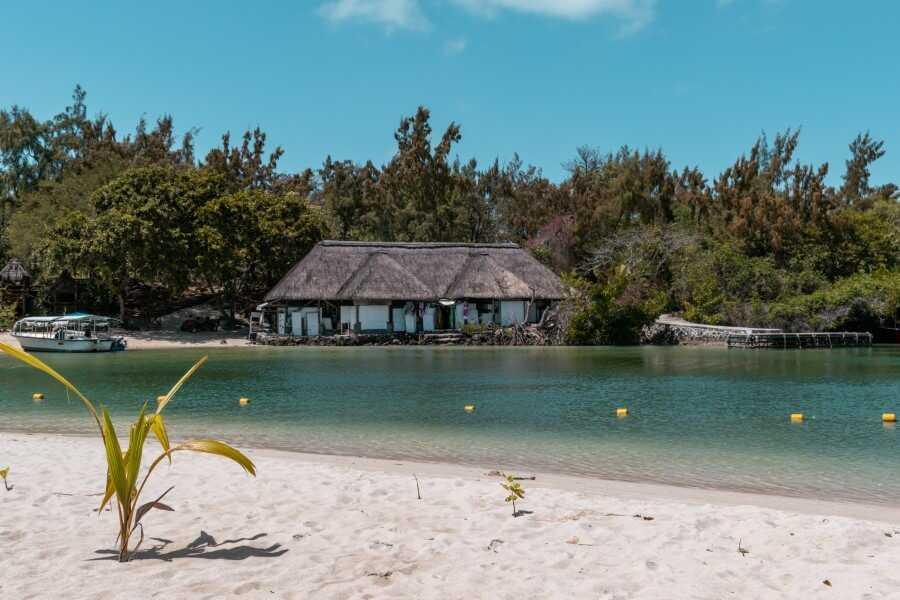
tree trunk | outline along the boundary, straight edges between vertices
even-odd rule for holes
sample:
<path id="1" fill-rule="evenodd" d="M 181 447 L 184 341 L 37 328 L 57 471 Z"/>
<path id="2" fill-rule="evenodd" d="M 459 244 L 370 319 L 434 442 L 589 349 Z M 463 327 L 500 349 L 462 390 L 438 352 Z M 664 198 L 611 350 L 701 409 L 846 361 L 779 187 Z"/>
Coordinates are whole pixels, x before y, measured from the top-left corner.
<path id="1" fill-rule="evenodd" d="M 231 311 L 229 323 L 229 329 L 233 329 L 235 326 L 236 318 L 237 302 L 235 298 L 232 298 L 231 307 Z"/>
<path id="2" fill-rule="evenodd" d="M 130 543 L 130 536 L 125 536 L 124 534 L 120 534 L 120 541 L 119 554 L 118 559 L 120 563 L 128 562 L 130 559 L 129 545 Z"/>
<path id="3" fill-rule="evenodd" d="M 128 276 L 123 274 L 120 279 L 118 298 L 119 304 L 119 318 L 123 326 L 125 326 L 126 307 L 128 288 Z"/>
<path id="4" fill-rule="evenodd" d="M 217 295 L 217 307 L 220 315 L 227 316 L 227 313 L 225 309 L 225 296 L 227 287 L 223 286 L 219 291 Z"/>
<path id="5" fill-rule="evenodd" d="M 123 325 L 125 321 L 125 308 L 126 304 L 125 297 L 125 292 L 121 290 L 117 296 L 118 297 L 119 309 L 119 318 Z"/>

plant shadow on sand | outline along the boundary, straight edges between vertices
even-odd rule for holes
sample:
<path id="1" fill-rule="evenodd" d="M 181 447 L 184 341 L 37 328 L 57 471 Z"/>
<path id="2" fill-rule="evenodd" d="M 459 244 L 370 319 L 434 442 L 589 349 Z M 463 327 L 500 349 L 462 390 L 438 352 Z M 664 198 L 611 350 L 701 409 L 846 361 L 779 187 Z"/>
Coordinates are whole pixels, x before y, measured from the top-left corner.
<path id="1" fill-rule="evenodd" d="M 198 537 L 181 549 L 166 551 L 167 547 L 172 544 L 172 540 L 161 538 L 148 538 L 158 543 L 154 546 L 134 553 L 131 560 L 147 560 L 152 559 L 170 562 L 177 559 L 188 558 L 214 559 L 225 560 L 243 560 L 249 558 L 277 558 L 288 552 L 288 548 L 283 548 L 277 543 L 267 547 L 260 547 L 243 544 L 238 546 L 222 547 L 243 542 L 251 542 L 266 537 L 268 533 L 260 533 L 250 537 L 225 540 L 221 542 L 217 542 L 214 537 L 201 530 Z M 118 550 L 110 549 L 96 550 L 97 554 L 108 555 L 89 560 L 118 560 Z"/>

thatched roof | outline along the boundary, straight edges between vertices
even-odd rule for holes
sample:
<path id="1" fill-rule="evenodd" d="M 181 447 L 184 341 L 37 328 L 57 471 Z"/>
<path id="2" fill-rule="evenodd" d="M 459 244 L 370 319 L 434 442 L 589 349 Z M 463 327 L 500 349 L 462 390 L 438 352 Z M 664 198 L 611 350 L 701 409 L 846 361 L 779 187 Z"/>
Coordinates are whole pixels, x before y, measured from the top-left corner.
<path id="1" fill-rule="evenodd" d="M 30 274 L 25 268 L 19 260 L 15 258 L 11 258 L 7 263 L 0 271 L 0 283 L 4 283 L 18 285 L 27 284 L 30 280 Z"/>
<path id="2" fill-rule="evenodd" d="M 325 241 L 318 244 L 266 295 L 266 302 L 291 301 L 371 301 L 400 300 L 433 301 L 440 299 L 521 299 L 556 300 L 565 296 L 565 286 L 553 272 L 539 262 L 527 251 L 514 244 L 397 243 Z"/>

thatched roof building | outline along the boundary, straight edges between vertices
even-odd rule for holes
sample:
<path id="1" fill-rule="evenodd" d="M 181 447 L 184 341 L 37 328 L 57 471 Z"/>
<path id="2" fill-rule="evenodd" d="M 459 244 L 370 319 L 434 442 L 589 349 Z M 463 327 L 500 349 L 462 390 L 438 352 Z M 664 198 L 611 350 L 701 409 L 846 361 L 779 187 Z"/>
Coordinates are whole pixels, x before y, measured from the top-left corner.
<path id="1" fill-rule="evenodd" d="M 323 241 L 287 273 L 264 299 L 269 303 L 328 301 L 333 302 L 376 302 L 397 300 L 431 302 L 446 299 L 498 300 L 519 299 L 554 301 L 565 297 L 565 286 L 553 272 L 539 262 L 527 251 L 514 244 L 403 243 Z"/>
<path id="2" fill-rule="evenodd" d="M 26 287 L 30 284 L 31 276 L 22 263 L 16 258 L 11 258 L 0 271 L 0 285 L 5 284 L 18 287 Z"/>
<path id="3" fill-rule="evenodd" d="M 12 257 L 0 271 L 0 304 L 14 304 L 17 317 L 24 316 L 30 310 L 33 298 L 31 291 L 31 275 L 19 260 Z"/>

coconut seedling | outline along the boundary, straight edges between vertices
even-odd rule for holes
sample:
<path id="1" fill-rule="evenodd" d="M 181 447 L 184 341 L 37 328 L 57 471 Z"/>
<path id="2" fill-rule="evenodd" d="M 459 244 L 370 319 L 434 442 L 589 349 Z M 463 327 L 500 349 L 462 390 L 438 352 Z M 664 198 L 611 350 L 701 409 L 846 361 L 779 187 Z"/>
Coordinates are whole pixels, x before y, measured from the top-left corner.
<path id="1" fill-rule="evenodd" d="M 518 512 L 516 508 L 516 500 L 523 500 L 525 496 L 525 491 L 519 481 L 513 476 L 513 475 L 503 474 L 504 480 L 501 484 L 501 486 L 508 494 L 505 499 L 505 502 L 512 503 L 513 515 L 514 517 L 518 516 Z"/>
<path id="2" fill-rule="evenodd" d="M 206 361 L 207 357 L 202 358 L 188 370 L 164 397 L 159 398 L 155 412 L 147 413 L 147 403 L 143 405 L 130 428 L 128 447 L 123 451 L 107 409 L 103 406 L 99 409 L 70 382 L 36 357 L 0 342 L 1 351 L 45 373 L 63 385 L 80 399 L 96 423 L 100 437 L 104 445 L 107 471 L 106 486 L 99 510 L 101 512 L 114 497 L 117 509 L 119 533 L 117 539 L 120 562 L 126 562 L 140 546 L 144 538 L 141 520 L 151 509 L 173 510 L 161 501 L 172 488 L 154 500 L 140 503 L 141 495 L 147 482 L 158 466 L 165 460 L 171 463 L 173 453 L 184 451 L 207 453 L 224 457 L 236 462 L 250 475 L 255 475 L 255 465 L 243 453 L 220 441 L 209 439 L 190 440 L 171 446 L 162 412 L 182 386 Z M 145 443 L 150 432 L 157 438 L 162 450 L 150 463 L 143 475 L 141 471 Z M 136 531 L 140 534 L 137 543 L 131 544 Z"/>

